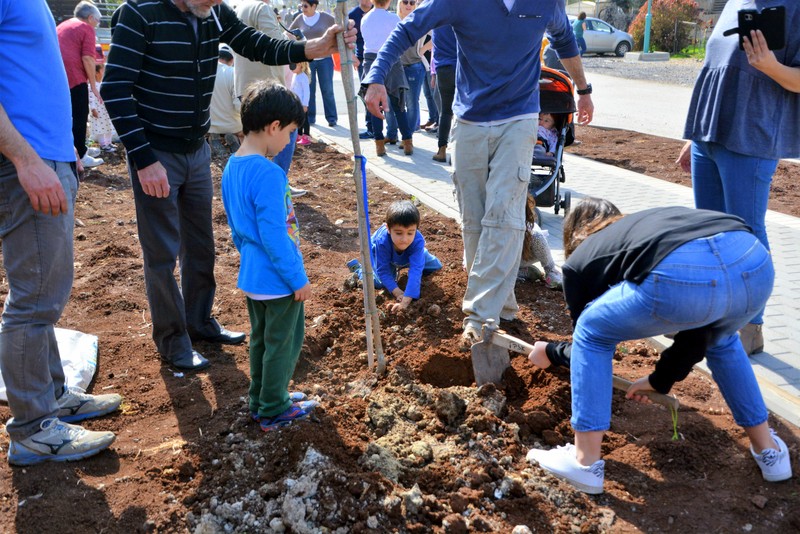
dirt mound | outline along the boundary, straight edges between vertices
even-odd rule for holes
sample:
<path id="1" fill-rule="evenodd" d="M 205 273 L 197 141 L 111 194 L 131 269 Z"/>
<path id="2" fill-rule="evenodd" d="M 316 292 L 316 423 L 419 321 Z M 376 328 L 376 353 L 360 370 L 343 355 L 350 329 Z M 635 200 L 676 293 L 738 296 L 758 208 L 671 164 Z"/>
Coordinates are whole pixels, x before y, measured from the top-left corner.
<path id="1" fill-rule="evenodd" d="M 429 247 L 444 263 L 442 271 L 424 279 L 421 299 L 404 314 L 388 315 L 386 297 L 379 294 L 383 343 L 389 374 L 379 379 L 367 368 L 361 291 L 345 287 L 347 261 L 358 256 L 356 218 L 350 158 L 317 144 L 297 150 L 290 181 L 310 192 L 296 202 L 305 260 L 315 296 L 306 305 L 306 340 L 293 385 L 321 402 L 312 419 L 266 434 L 249 420 L 245 399 L 248 385 L 248 349 L 199 343 L 196 347 L 214 363 L 205 373 L 185 374 L 162 364 L 152 345 L 132 196 L 126 184 L 124 160 L 116 158 L 86 176 L 75 211 L 83 225 L 76 229 L 76 284 L 60 325 L 100 336 L 100 364 L 92 392 L 119 392 L 126 398 L 120 413 L 86 423 L 88 428 L 114 430 L 119 437 L 110 450 L 80 463 L 12 469 L 0 462 L 0 532 L 38 532 L 519 532 L 796 531 L 800 526 L 796 481 L 765 485 L 720 395 L 708 378 L 695 372 L 674 390 L 682 402 L 676 442 L 669 413 L 661 407 L 637 405 L 614 395 L 612 428 L 603 447 L 607 462 L 605 495 L 591 498 L 526 463 L 525 454 L 532 446 L 559 445 L 571 440 L 569 372 L 535 370 L 522 355 L 513 357 L 502 386 L 475 388 L 468 352 L 460 350 L 461 300 L 465 284 L 458 226 L 424 207 L 422 228 Z M 526 341 L 569 339 L 570 325 L 561 294 L 535 282 L 518 283 L 519 319 L 500 326 Z M 220 160 L 212 164 L 217 194 L 213 203 L 217 247 L 215 315 L 230 329 L 249 330 L 244 298 L 236 288 L 238 256 L 230 240 L 219 192 Z M 651 371 L 656 353 L 642 341 L 620 345 L 614 372 L 629 379 Z M 369 176 L 370 211 L 375 225 L 390 202 L 404 196 L 392 187 Z M 775 420 L 775 425 L 798 459 L 798 431 Z M 0 406 L 0 417 L 9 417 L 8 409 Z"/>

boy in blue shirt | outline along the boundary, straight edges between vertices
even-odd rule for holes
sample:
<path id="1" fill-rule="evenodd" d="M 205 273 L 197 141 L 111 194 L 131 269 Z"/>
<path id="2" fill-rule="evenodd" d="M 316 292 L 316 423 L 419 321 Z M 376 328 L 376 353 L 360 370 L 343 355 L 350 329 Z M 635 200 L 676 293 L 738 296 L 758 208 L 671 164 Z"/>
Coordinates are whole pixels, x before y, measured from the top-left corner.
<path id="1" fill-rule="evenodd" d="M 406 309 L 414 299 L 420 298 L 421 277 L 442 269 L 442 263 L 426 249 L 424 237 L 419 231 L 420 213 L 412 202 L 405 200 L 392 203 L 387 212 L 385 224 L 372 234 L 372 250 L 375 261 L 375 288 L 386 288 L 398 301 L 390 305 L 390 311 L 400 311 Z M 408 267 L 408 276 L 405 292 L 396 283 L 398 269 Z M 361 270 L 357 259 L 347 263 L 355 271 Z"/>
<path id="2" fill-rule="evenodd" d="M 282 86 L 260 81 L 250 85 L 242 101 L 241 111 L 244 139 L 239 150 L 229 160 L 222 176 L 222 197 L 233 239 L 241 257 L 237 286 L 245 292 L 251 325 L 249 407 L 253 420 L 259 422 L 262 430 L 269 431 L 306 417 L 317 402 L 304 400 L 306 395 L 298 392 L 290 394 L 287 390 L 304 340 L 304 303 L 311 295 L 311 288 L 305 272 L 299 245 L 299 229 L 293 206 L 287 177 L 283 170 L 267 158 L 276 155 L 289 143 L 291 133 L 304 121 L 303 107 L 298 98 Z"/>

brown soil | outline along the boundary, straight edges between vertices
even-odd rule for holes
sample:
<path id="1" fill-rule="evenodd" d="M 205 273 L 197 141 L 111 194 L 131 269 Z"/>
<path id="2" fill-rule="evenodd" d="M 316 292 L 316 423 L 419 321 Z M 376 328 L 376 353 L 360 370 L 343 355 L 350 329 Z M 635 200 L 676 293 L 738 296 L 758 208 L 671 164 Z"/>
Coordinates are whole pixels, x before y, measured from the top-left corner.
<path id="1" fill-rule="evenodd" d="M 245 402 L 248 382 L 248 347 L 197 346 L 214 364 L 205 372 L 180 375 L 161 363 L 152 345 L 132 196 L 121 157 L 88 174 L 81 188 L 75 212 L 84 225 L 75 228 L 75 288 L 59 325 L 99 335 L 100 363 L 91 392 L 120 392 L 126 399 L 119 413 L 86 423 L 87 428 L 113 430 L 119 437 L 110 450 L 80 463 L 14 468 L 0 462 L 0 532 L 394 532 L 510 532 L 519 524 L 538 532 L 787 532 L 800 530 L 797 479 L 781 484 L 765 484 L 747 449 L 743 432 L 736 426 L 712 380 L 696 372 L 673 390 L 680 399 L 679 438 L 673 442 L 671 416 L 663 407 L 638 405 L 615 394 L 612 427 L 603 446 L 607 462 L 605 494 L 591 498 L 526 463 L 525 452 L 536 444 L 557 445 L 571 440 L 569 374 L 563 370 L 537 372 L 522 355 L 513 357 L 502 387 L 475 388 L 469 355 L 458 348 L 465 282 L 457 224 L 423 207 L 423 230 L 431 250 L 443 260 L 444 270 L 424 280 L 423 297 L 402 315 L 388 315 L 385 295 L 377 297 L 389 375 L 379 379 L 366 366 L 362 292 L 345 288 L 346 261 L 359 255 L 351 158 L 317 143 L 297 151 L 291 180 L 311 192 L 295 202 L 303 236 L 303 252 L 315 295 L 306 305 L 307 338 L 293 384 L 322 402 L 313 419 L 266 435 L 248 420 Z M 502 326 L 527 341 L 567 339 L 571 330 L 561 294 L 528 281 L 517 285 L 521 319 Z M 238 255 L 230 239 L 219 194 L 213 204 L 217 249 L 217 296 L 214 314 L 230 329 L 249 330 L 244 298 L 236 288 Z M 586 129 L 576 150 L 597 149 L 593 157 L 611 160 L 622 147 L 634 166 L 656 176 L 664 175 L 679 146 L 657 139 L 649 144 L 607 142 L 601 151 L 594 140 L 617 139 L 606 131 L 595 137 Z M 643 342 L 629 342 L 619 347 L 614 373 L 633 380 L 651 370 L 656 352 Z M 370 176 L 370 209 L 374 222 L 401 192 Z M 771 422 L 789 444 L 798 470 L 800 431 L 774 418 Z M 212 164 L 218 190 L 221 161 Z M 11 416 L 6 406 L 0 406 L 0 419 Z M 9 446 L 4 434 L 0 448 Z"/>

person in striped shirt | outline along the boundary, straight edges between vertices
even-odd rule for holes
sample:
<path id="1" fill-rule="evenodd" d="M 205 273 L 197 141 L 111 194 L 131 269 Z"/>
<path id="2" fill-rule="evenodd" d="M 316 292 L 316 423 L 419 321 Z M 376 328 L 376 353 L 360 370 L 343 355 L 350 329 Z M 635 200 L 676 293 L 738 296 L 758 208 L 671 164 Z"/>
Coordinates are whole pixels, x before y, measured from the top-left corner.
<path id="1" fill-rule="evenodd" d="M 278 66 L 328 56 L 337 50 L 336 35 L 344 30 L 336 24 L 321 37 L 304 42 L 277 40 L 243 24 L 229 6 L 219 0 L 129 0 L 118 8 L 112 19 L 113 32 L 102 96 L 126 151 L 136 207 L 139 237 L 143 250 L 145 282 L 153 326 L 153 338 L 162 359 L 178 369 L 199 370 L 210 364 L 191 344 L 196 341 L 237 345 L 245 340 L 245 333 L 227 331 L 211 315 L 215 292 L 214 267 L 215 250 L 211 216 L 213 189 L 210 170 L 210 150 L 204 138 L 210 124 L 209 107 L 214 84 L 219 42 L 228 44 L 234 52 L 248 59 Z M 356 36 L 352 21 L 344 35 L 347 46 L 353 49 Z M 180 260 L 180 288 L 174 276 L 176 257 Z"/>

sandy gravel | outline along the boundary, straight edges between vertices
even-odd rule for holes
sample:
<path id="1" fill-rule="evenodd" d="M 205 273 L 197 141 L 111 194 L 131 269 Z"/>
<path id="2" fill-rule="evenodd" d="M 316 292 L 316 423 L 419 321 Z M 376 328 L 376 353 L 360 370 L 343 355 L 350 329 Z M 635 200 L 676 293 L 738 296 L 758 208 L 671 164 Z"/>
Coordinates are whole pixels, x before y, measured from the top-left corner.
<path id="1" fill-rule="evenodd" d="M 590 55 L 582 57 L 584 68 L 589 72 L 629 79 L 646 80 L 688 87 L 692 87 L 702 66 L 702 61 L 691 59 L 671 59 L 665 62 L 654 62 L 632 61 L 610 56 L 597 56 Z"/>

